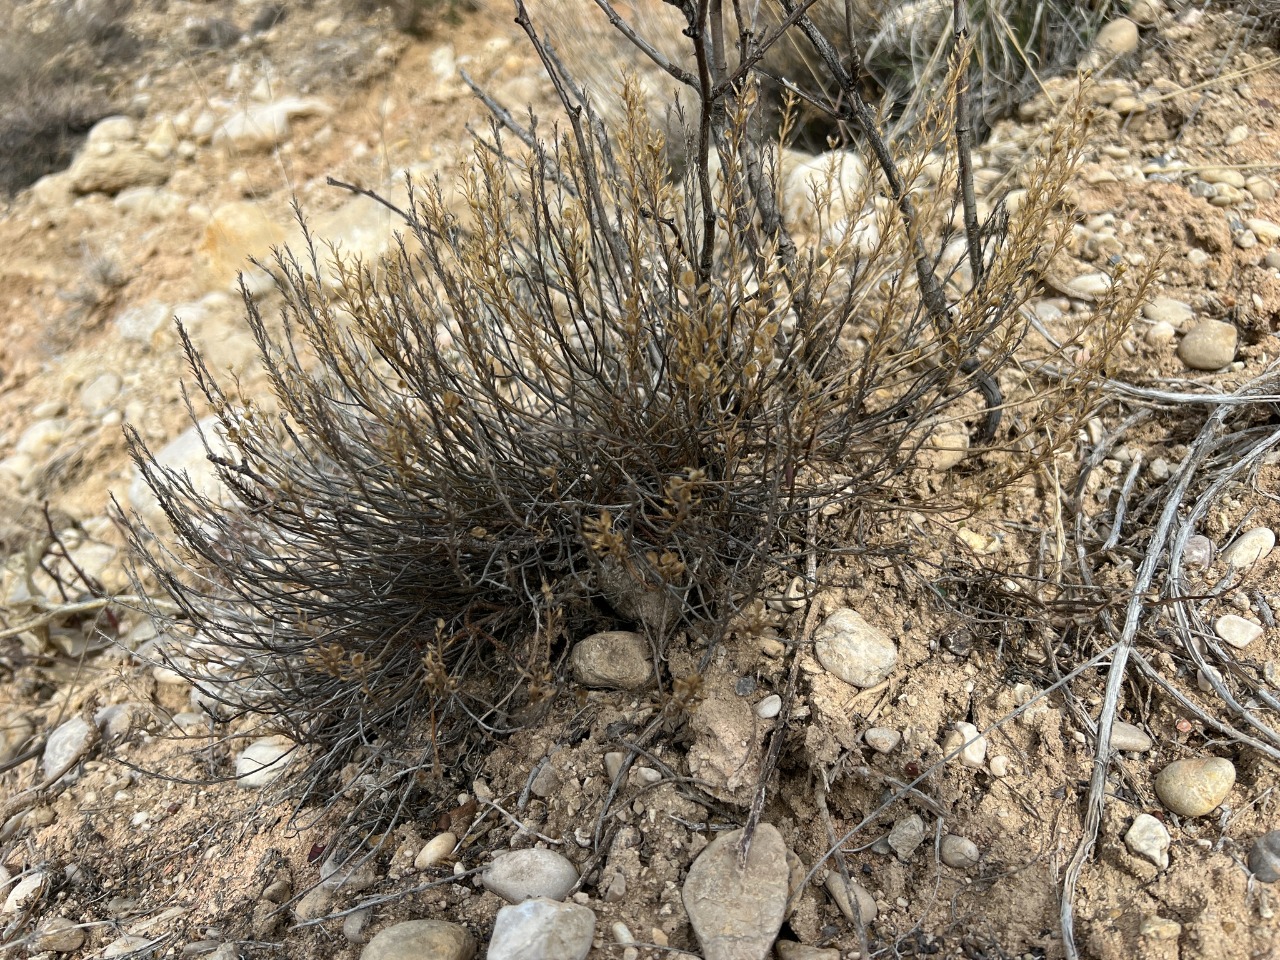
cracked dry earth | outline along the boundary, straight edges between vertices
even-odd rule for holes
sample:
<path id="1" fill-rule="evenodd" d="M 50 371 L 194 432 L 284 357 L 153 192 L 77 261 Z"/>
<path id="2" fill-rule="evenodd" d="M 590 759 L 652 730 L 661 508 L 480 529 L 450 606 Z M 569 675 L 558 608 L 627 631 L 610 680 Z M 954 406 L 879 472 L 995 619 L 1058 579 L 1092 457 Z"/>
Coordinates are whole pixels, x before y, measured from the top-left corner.
<path id="1" fill-rule="evenodd" d="M 1066 621 L 1044 626 L 957 618 L 897 565 L 867 563 L 814 602 L 816 623 L 857 610 L 887 669 L 850 684 L 830 658 L 803 652 L 783 755 L 744 881 L 731 854 L 786 681 L 788 647 L 810 611 L 783 594 L 719 649 L 675 715 L 653 687 L 566 671 L 552 708 L 535 726 L 495 740 L 445 776 L 389 834 L 334 835 L 350 804 L 376 798 L 383 786 L 369 774 L 333 809 L 294 809 L 270 741 L 246 741 L 243 727 L 218 722 L 154 653 L 154 627 L 128 603 L 69 614 L 0 641 L 0 729 L 6 821 L 0 829 L 4 940 L 11 952 L 64 957 L 521 957 L 857 957 L 863 947 L 826 831 L 838 838 L 868 942 L 877 956 L 1062 957 L 1059 897 L 1080 833 L 1106 662 L 1041 698 L 1062 661 L 1076 667 L 1095 655 Z M 255 4 L 178 2 L 130 14 L 153 43 L 118 117 L 102 121 L 70 170 L 46 177 L 0 210 L 0 531 L 4 625 L 20 625 L 43 607 L 87 596 L 86 576 L 109 595 L 132 591 L 109 497 L 151 510 L 125 454 L 121 423 L 199 474 L 181 391 L 184 370 L 171 317 L 182 317 L 216 369 L 232 371 L 250 393 L 264 384 L 232 284 L 246 258 L 292 236 L 289 202 L 295 192 L 318 234 L 368 254 L 385 250 L 392 225 L 384 211 L 324 185 L 325 176 L 378 188 L 402 168 L 445 173 L 484 112 L 457 77 L 462 65 L 502 103 L 550 107 L 549 91 L 505 12 L 474 12 L 418 41 L 396 33 L 382 16 L 319 0 L 223 50 L 192 51 L 173 24 L 252 20 Z M 1089 150 L 1073 187 L 1075 229 L 1068 253 L 1047 268 L 1035 310 L 1047 323 L 1096 297 L 1116 265 L 1162 259 L 1163 271 L 1112 372 L 1117 381 L 1171 390 L 1232 389 L 1274 364 L 1280 315 L 1280 68 L 1263 32 L 1247 30 L 1236 11 L 1145 0 L 1089 94 L 1096 112 Z M 1274 762 L 1214 726 L 1231 718 L 1170 630 L 1146 655 L 1184 701 L 1149 683 L 1128 682 L 1115 737 L 1119 752 L 1094 855 L 1082 870 L 1075 906 L 1076 941 L 1083 957 L 1241 960 L 1280 956 L 1267 833 L 1280 827 Z M 1206 594 L 1234 561 L 1238 576 L 1208 602 L 1205 615 L 1233 634 L 1239 666 L 1275 684 L 1280 636 L 1272 621 L 1280 559 L 1264 542 L 1280 524 L 1274 459 L 1225 490 L 1199 524 L 1193 589 Z M 967 519 L 910 517 L 921 561 L 944 580 L 950 556 L 982 554 L 994 572 L 1034 570 L 1061 542 L 1063 492 L 1043 483 Z M 1183 412 L 1167 405 L 1103 452 L 1080 499 L 1083 514 L 1104 522 L 1131 472 L 1135 502 L 1167 479 L 1189 450 Z M 982 144 L 978 186 L 988 200 L 1014 192 L 1027 146 L 1072 85 L 1052 80 Z M 532 892 L 562 905 L 531 912 L 531 939 L 552 930 L 577 944 L 528 953 L 494 924 L 506 902 Z M 1118 399 L 1081 427 L 1074 462 L 1091 458 L 1129 412 Z M 701 652 L 674 644 L 664 665 L 663 690 L 699 672 Z M 1098 586 L 1123 601 L 1133 570 L 1120 559 Z M 690 919 L 703 931 L 728 922 L 727 940 L 701 944 Z M 44 552 L 64 586 L 31 565 Z M 966 483 L 963 461 L 938 482 Z M 763 945 L 750 933 L 777 911 Z M 496 855 L 535 849 L 527 864 Z M 927 770 L 915 791 L 884 802 Z M 660 734 L 631 749 L 656 720 Z"/>

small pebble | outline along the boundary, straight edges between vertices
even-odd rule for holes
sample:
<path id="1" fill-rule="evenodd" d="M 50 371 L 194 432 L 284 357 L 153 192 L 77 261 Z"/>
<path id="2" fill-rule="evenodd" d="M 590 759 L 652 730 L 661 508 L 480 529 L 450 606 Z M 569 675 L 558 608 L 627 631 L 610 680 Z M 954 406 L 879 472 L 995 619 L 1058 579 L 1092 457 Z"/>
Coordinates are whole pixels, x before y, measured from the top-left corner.
<path id="1" fill-rule="evenodd" d="M 1188 568 L 1199 569 L 1207 569 L 1212 562 L 1215 552 L 1214 544 L 1209 538 L 1202 535 L 1192 535 L 1186 542 L 1183 554 L 1183 562 Z"/>
<path id="2" fill-rule="evenodd" d="M 1267 527 L 1258 527 L 1249 530 L 1242 534 L 1222 552 L 1222 559 L 1225 564 L 1240 569 L 1246 569 L 1269 555 L 1274 548 L 1276 540 L 1274 532 Z"/>
<path id="3" fill-rule="evenodd" d="M 840 960 L 841 954 L 838 949 L 815 947 L 790 941 L 780 940 L 775 943 L 774 948 L 779 960 Z"/>
<path id="4" fill-rule="evenodd" d="M 1113 724 L 1110 742 L 1112 749 L 1129 752 L 1140 753 L 1150 750 L 1153 745 L 1151 737 L 1139 727 L 1122 721 L 1117 721 Z"/>
<path id="5" fill-rule="evenodd" d="M 893 751 L 902 740 L 902 732 L 889 728 L 868 728 L 862 736 L 869 747 L 879 753 L 886 754 Z"/>
<path id="6" fill-rule="evenodd" d="M 1248 856 L 1248 867 L 1257 879 L 1266 883 L 1273 883 L 1280 879 L 1280 829 L 1262 835 L 1253 843 Z"/>
<path id="7" fill-rule="evenodd" d="M 869 623 L 857 612 L 848 608 L 842 608 L 831 614 L 815 632 L 815 653 L 823 668 L 851 685 L 864 688 L 874 686 L 889 676 L 897 662 L 897 649 L 891 638 L 878 628 Z"/>
<path id="8" fill-rule="evenodd" d="M 457 844 L 457 837 L 451 832 L 444 832 L 437 835 L 425 844 L 414 860 L 414 867 L 418 870 L 425 870 L 442 862 L 452 853 Z"/>
<path id="9" fill-rule="evenodd" d="M 1198 322 L 1186 333 L 1178 347 L 1178 355 L 1185 365 L 1195 370 L 1210 371 L 1220 370 L 1230 364 L 1235 356 L 1239 334 L 1233 324 L 1211 319 L 1203 319 Z"/>
<path id="10" fill-rule="evenodd" d="M 1245 221 L 1246 228 L 1250 231 L 1261 241 L 1267 244 L 1274 244 L 1280 241 L 1280 225 L 1272 221 L 1259 218 L 1250 218 Z"/>
<path id="11" fill-rule="evenodd" d="M 920 815 L 912 814 L 895 822 L 887 837 L 888 844 L 901 861 L 907 861 L 927 836 L 927 831 Z"/>
<path id="12" fill-rule="evenodd" d="M 575 903 L 565 903 L 543 898 L 533 898 L 514 905 L 504 906 L 497 914 L 486 956 L 487 960 L 585 960 L 591 950 L 597 919 L 591 908 Z M 435 959 L 431 954 L 414 955 L 413 960 Z"/>
<path id="13" fill-rule="evenodd" d="M 824 886 L 841 913 L 852 922 L 854 918 L 852 906 L 846 891 L 844 880 L 838 870 L 831 870 L 824 881 Z M 855 881 L 851 880 L 849 884 L 852 890 L 863 925 L 870 923 L 876 917 L 878 910 L 875 899 L 869 891 Z"/>
<path id="14" fill-rule="evenodd" d="M 41 770 L 47 778 L 60 771 L 78 754 L 83 750 L 92 732 L 90 724 L 83 717 L 75 716 L 61 723 L 47 739 L 41 759 Z"/>
<path id="15" fill-rule="evenodd" d="M 771 694 L 760 701 L 756 706 L 755 711 L 757 716 L 762 719 L 771 719 L 778 716 L 781 710 L 782 702 L 782 698 L 776 694 Z"/>
<path id="16" fill-rule="evenodd" d="M 1008 775 L 1010 765 L 1010 761 L 1008 757 L 1003 755 L 998 755 L 991 758 L 988 765 L 991 773 L 994 777 L 1002 778 Z"/>
<path id="17" fill-rule="evenodd" d="M 1216 635 L 1226 643 L 1238 649 L 1243 649 L 1263 635 L 1264 630 L 1261 626 L 1235 614 L 1228 614 L 1218 618 L 1215 622 L 1213 628 Z"/>
<path id="18" fill-rule="evenodd" d="M 551 900 L 564 900 L 578 880 L 578 872 L 574 865 L 559 853 L 546 849 L 531 848 L 502 853 L 497 855 L 481 876 L 481 883 L 486 889 L 511 903 L 515 903 L 534 898 L 543 898 Z"/>
<path id="19" fill-rule="evenodd" d="M 1143 812 L 1137 816 L 1123 839 L 1130 852 L 1148 860 L 1161 869 L 1167 869 L 1169 862 L 1168 850 L 1172 841 L 1168 831 L 1160 820 Z"/>
<path id="20" fill-rule="evenodd" d="M 295 745 L 284 737 L 275 736 L 256 740 L 249 744 L 235 759 L 235 770 L 238 786 L 247 789 L 256 789 L 266 786 L 276 780 L 287 769 Z"/>
<path id="21" fill-rule="evenodd" d="M 966 870 L 976 866 L 980 859 L 980 852 L 977 846 L 969 839 L 957 835 L 949 834 L 942 838 L 940 845 L 940 855 L 943 863 L 952 868 Z"/>
<path id="22" fill-rule="evenodd" d="M 1236 779 L 1236 772 L 1232 762 L 1219 756 L 1175 761 L 1164 768 L 1155 780 L 1155 791 L 1162 804 L 1175 814 L 1185 817 L 1198 817 L 1212 812 L 1226 799 Z"/>
<path id="23" fill-rule="evenodd" d="M 965 766 L 980 769 L 984 764 L 987 747 L 985 737 L 980 736 L 977 727 L 968 722 L 960 721 L 955 723 L 952 731 L 948 732 L 943 744 L 944 753 L 950 755 L 963 745 L 959 758 Z"/>

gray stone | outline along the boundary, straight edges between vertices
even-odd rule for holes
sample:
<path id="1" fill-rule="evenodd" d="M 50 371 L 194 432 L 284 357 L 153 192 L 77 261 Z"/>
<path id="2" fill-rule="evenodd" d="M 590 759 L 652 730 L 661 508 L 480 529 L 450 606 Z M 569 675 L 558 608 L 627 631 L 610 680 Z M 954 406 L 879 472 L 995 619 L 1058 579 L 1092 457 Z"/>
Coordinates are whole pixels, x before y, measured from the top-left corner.
<path id="1" fill-rule="evenodd" d="M 778 694 L 772 694 L 762 699 L 755 707 L 756 716 L 762 719 L 771 719 L 777 717 L 781 711 L 782 699 Z"/>
<path id="2" fill-rule="evenodd" d="M 1121 721 L 1117 721 L 1113 724 L 1110 743 L 1113 750 L 1140 753 L 1151 749 L 1153 742 L 1150 736 L 1138 726 Z"/>
<path id="3" fill-rule="evenodd" d="M 895 822 L 888 835 L 887 842 L 899 859 L 907 861 L 927 836 L 927 831 L 921 817 L 916 814 L 912 814 Z"/>
<path id="4" fill-rule="evenodd" d="M 1169 862 L 1168 852 L 1171 842 L 1169 832 L 1158 819 L 1143 812 L 1137 816 L 1124 838 L 1125 845 L 1133 855 L 1146 859 L 1161 869 L 1167 869 Z"/>
<path id="5" fill-rule="evenodd" d="M 344 919 L 342 929 L 344 937 L 350 942 L 356 944 L 363 944 L 367 940 L 366 929 L 371 916 L 371 909 L 357 910 L 347 915 Z"/>
<path id="6" fill-rule="evenodd" d="M 1238 333 L 1235 325 L 1216 320 L 1205 319 L 1198 322 L 1186 333 L 1178 347 L 1178 355 L 1185 365 L 1195 370 L 1212 371 L 1224 368 L 1234 359 L 1238 341 Z"/>
<path id="7" fill-rule="evenodd" d="M 1267 527 L 1258 527 L 1249 530 L 1242 534 L 1222 552 L 1222 559 L 1225 564 L 1240 569 L 1246 569 L 1269 555 L 1274 548 L 1276 540 L 1274 532 Z"/>
<path id="8" fill-rule="evenodd" d="M 1167 809 L 1182 817 L 1198 817 L 1210 813 L 1225 800 L 1235 782 L 1236 772 L 1232 762 L 1219 756 L 1175 761 L 1164 768 L 1156 778 L 1154 786 L 1157 797 Z"/>
<path id="9" fill-rule="evenodd" d="M 83 751 L 93 732 L 90 722 L 76 715 L 60 724 L 47 739 L 41 761 L 41 769 L 46 777 L 52 776 L 59 771 L 78 754 Z"/>
<path id="10" fill-rule="evenodd" d="M 957 835 L 949 834 L 942 838 L 940 845 L 940 856 L 943 863 L 952 868 L 966 870 L 976 866 L 980 859 L 980 852 L 977 846 L 969 839 Z"/>
<path id="11" fill-rule="evenodd" d="M 706 960 L 766 960 L 783 921 L 789 894 L 789 870 L 786 847 L 780 834 L 772 824 L 759 823 L 744 867 L 740 867 L 738 846 L 743 831 L 736 830 L 721 834 L 705 848 L 691 866 L 682 891 L 684 905 Z"/>
<path id="12" fill-rule="evenodd" d="M 857 612 L 848 608 L 841 608 L 830 615 L 815 632 L 815 653 L 824 669 L 850 684 L 859 687 L 871 687 L 888 677 L 896 664 L 897 652 L 894 642 L 887 634 L 869 623 Z"/>
<path id="13" fill-rule="evenodd" d="M 122 381 L 119 375 L 109 371 L 100 375 L 79 390 L 79 400 L 82 407 L 89 413 L 93 415 L 99 415 L 108 411 L 118 396 L 122 386 Z"/>
<path id="14" fill-rule="evenodd" d="M 425 919 L 397 923 L 378 932 L 361 951 L 359 960 L 472 960 L 477 950 L 476 940 L 466 928 L 456 924 L 437 920 Z"/>
<path id="15" fill-rule="evenodd" d="M 191 427 L 154 454 L 157 466 L 186 475 L 198 494 L 217 500 L 226 497 L 226 491 L 216 475 L 216 468 L 209 460 L 199 435 L 201 429 L 214 453 L 221 456 L 230 456 L 228 444 L 220 437 L 219 422 L 216 417 L 207 417 Z M 128 490 L 129 503 L 153 530 L 162 531 L 168 529 L 168 523 L 153 492 L 136 468 Z"/>
<path id="16" fill-rule="evenodd" d="M 76 951 L 83 945 L 85 938 L 84 930 L 65 917 L 53 916 L 45 919 L 36 930 L 33 945 L 36 951 L 63 953 Z"/>
<path id="17" fill-rule="evenodd" d="M 1248 867 L 1257 879 L 1266 883 L 1273 883 L 1280 879 L 1280 829 L 1262 835 L 1253 843 L 1248 856 Z"/>
<path id="18" fill-rule="evenodd" d="M 487 960 L 585 960 L 591 950 L 596 920 L 593 910 L 577 903 L 563 903 L 543 898 L 534 898 L 515 905 L 506 906 L 498 911 L 488 948 Z M 427 960 L 422 956 L 414 960 Z"/>
<path id="19" fill-rule="evenodd" d="M 481 875 L 481 882 L 486 889 L 511 903 L 515 903 L 534 898 L 563 900 L 578 881 L 578 873 L 574 865 L 560 854 L 548 849 L 531 848 L 498 854 Z"/>
<path id="20" fill-rule="evenodd" d="M 575 678 L 586 686 L 610 689 L 631 690 L 641 688 L 649 682 L 653 674 L 650 646 L 639 633 L 618 630 L 592 634 L 576 644 L 570 656 L 570 662 Z"/>
<path id="21" fill-rule="evenodd" d="M 844 881 L 838 870 L 831 870 L 824 881 L 824 886 L 841 913 L 852 922 L 854 919 L 853 908 L 846 890 Z M 855 881 L 849 880 L 849 886 L 852 890 L 863 925 L 868 924 L 876 917 L 878 910 L 875 899 L 869 891 Z"/>

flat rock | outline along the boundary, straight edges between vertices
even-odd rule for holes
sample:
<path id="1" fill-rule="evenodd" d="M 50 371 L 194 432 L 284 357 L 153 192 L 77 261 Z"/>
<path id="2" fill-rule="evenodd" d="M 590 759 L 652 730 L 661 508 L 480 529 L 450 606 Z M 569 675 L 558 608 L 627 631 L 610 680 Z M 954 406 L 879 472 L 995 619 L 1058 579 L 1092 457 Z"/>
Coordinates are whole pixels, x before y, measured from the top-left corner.
<path id="1" fill-rule="evenodd" d="M 216 417 L 206 417 L 154 453 L 156 466 L 185 475 L 199 495 L 216 500 L 227 495 L 225 488 L 217 477 L 216 468 L 210 461 L 199 436 L 202 430 L 212 450 L 217 455 L 228 456 L 230 452 L 227 444 L 218 434 L 219 422 Z M 151 529 L 157 531 L 167 530 L 169 525 L 154 493 L 135 466 L 132 480 L 128 488 L 128 498 L 131 508 L 138 512 Z"/>
<path id="2" fill-rule="evenodd" d="M 257 105 L 232 113 L 213 134 L 213 144 L 239 151 L 252 151 L 269 150 L 288 139 L 291 132 L 291 120 L 301 117 L 332 114 L 332 107 L 324 101 L 314 98 L 287 97 L 270 103 Z"/>
<path id="3" fill-rule="evenodd" d="M 90 723 L 82 717 L 77 716 L 69 719 L 60 724 L 47 739 L 41 761 L 41 770 L 47 778 L 62 769 L 70 760 L 83 750 L 93 733 Z"/>
<path id="4" fill-rule="evenodd" d="M 1238 649 L 1243 649 L 1263 635 L 1264 631 L 1263 627 L 1236 614 L 1227 614 L 1218 618 L 1214 623 L 1213 628 L 1216 635 L 1226 643 Z"/>
<path id="5" fill-rule="evenodd" d="M 470 931 L 460 925 L 438 920 L 425 919 L 396 923 L 378 932 L 361 951 L 359 960 L 471 960 L 476 955 L 477 943 Z"/>
<path id="6" fill-rule="evenodd" d="M 575 645 L 570 656 L 570 663 L 575 679 L 586 686 L 609 689 L 634 690 L 645 686 L 653 676 L 651 648 L 645 638 L 636 632 L 616 630 L 597 633 L 587 637 Z"/>
<path id="7" fill-rule="evenodd" d="M 1169 865 L 1168 853 L 1171 842 L 1169 832 L 1161 821 L 1145 812 L 1137 816 L 1124 838 L 1125 845 L 1131 853 L 1149 861 L 1161 869 L 1167 869 Z"/>
<path id="8" fill-rule="evenodd" d="M 250 743 L 235 759 L 235 768 L 238 786 L 247 789 L 256 789 L 264 787 L 276 780 L 289 765 L 291 753 L 295 748 L 295 744 L 284 737 L 275 736 L 258 739 Z"/>
<path id="9" fill-rule="evenodd" d="M 907 861 L 928 835 L 922 817 L 916 814 L 912 814 L 895 822 L 887 837 L 887 843 L 900 860 Z"/>
<path id="10" fill-rule="evenodd" d="M 482 886 L 511 903 L 515 903 L 534 898 L 543 898 L 551 900 L 563 900 L 578 881 L 578 872 L 574 865 L 562 855 L 547 849 L 530 848 L 503 853 L 497 856 L 481 875 Z"/>
<path id="11" fill-rule="evenodd" d="M 1143 305 L 1142 312 L 1145 317 L 1154 322 L 1165 322 L 1176 328 L 1180 328 L 1194 319 L 1194 311 L 1190 305 L 1182 301 L 1165 297 L 1158 297 Z"/>
<path id="12" fill-rule="evenodd" d="M 101 150 L 89 146 L 75 161 L 69 171 L 71 189 L 78 194 L 102 193 L 114 195 L 130 187 L 143 186 L 157 186 L 167 181 L 171 173 L 171 164 L 147 152 L 142 146 L 133 144 L 116 144 Z"/>
<path id="13" fill-rule="evenodd" d="M 1248 856 L 1248 867 L 1259 881 L 1273 883 L 1280 879 L 1280 829 L 1262 835 L 1253 843 Z"/>
<path id="14" fill-rule="evenodd" d="M 779 960 L 840 960 L 841 954 L 838 949 L 830 948 L 820 948 L 789 941 L 780 940 L 775 943 L 774 948 Z"/>
<path id="15" fill-rule="evenodd" d="M 535 897 L 515 905 L 508 905 L 498 911 L 486 956 L 488 960 L 585 960 L 591 950 L 596 920 L 593 911 L 586 906 Z M 434 960 L 434 955 L 418 955 L 414 960 Z"/>
<path id="16" fill-rule="evenodd" d="M 1233 324 L 1211 319 L 1199 320 L 1186 334 L 1178 346 L 1178 355 L 1185 365 L 1195 370 L 1210 371 L 1221 370 L 1234 360 L 1238 339 L 1238 332 Z"/>
<path id="17" fill-rule="evenodd" d="M 1153 742 L 1150 736 L 1140 728 L 1135 725 L 1121 721 L 1117 721 L 1113 724 L 1110 743 L 1113 750 L 1140 753 L 1151 749 Z"/>
<path id="18" fill-rule="evenodd" d="M 755 833 L 745 868 L 739 867 L 738 846 L 743 831 L 736 830 L 721 834 L 705 848 L 691 866 L 682 891 L 684 905 L 706 960 L 766 960 L 784 919 L 789 893 L 789 871 L 786 846 L 776 828 L 769 823 L 760 823 Z"/>
<path id="19" fill-rule="evenodd" d="M 892 639 L 880 629 L 867 622 L 857 611 L 843 607 L 831 614 L 815 632 L 815 653 L 823 668 L 847 683 L 862 688 L 873 686 L 889 676 L 897 662 L 897 649 Z"/>
<path id="20" fill-rule="evenodd" d="M 1167 809 L 1182 817 L 1198 817 L 1210 813 L 1226 799 L 1236 779 L 1236 772 L 1232 762 L 1219 756 L 1175 761 L 1164 768 L 1156 778 L 1154 786 L 1158 798 Z"/>
<path id="21" fill-rule="evenodd" d="M 1222 559 L 1225 564 L 1240 569 L 1248 568 L 1268 556 L 1275 547 L 1276 539 L 1274 532 L 1267 527 L 1257 527 L 1244 532 L 1223 551 Z"/>

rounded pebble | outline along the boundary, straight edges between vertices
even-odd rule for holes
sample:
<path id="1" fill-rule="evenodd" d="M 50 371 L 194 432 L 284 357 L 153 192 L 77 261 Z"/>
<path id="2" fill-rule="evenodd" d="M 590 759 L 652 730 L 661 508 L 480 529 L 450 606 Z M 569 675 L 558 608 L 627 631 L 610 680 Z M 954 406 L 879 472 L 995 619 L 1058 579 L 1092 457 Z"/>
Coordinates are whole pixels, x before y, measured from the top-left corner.
<path id="1" fill-rule="evenodd" d="M 863 688 L 873 686 L 889 676 L 897 662 L 897 651 L 893 641 L 883 631 L 867 622 L 860 614 L 850 608 L 841 608 L 830 615 L 815 633 L 815 653 L 823 668 L 851 685 Z"/>
<path id="2" fill-rule="evenodd" d="M 987 745 L 985 738 L 981 736 L 976 726 L 963 720 L 955 723 L 952 731 L 948 732 L 943 744 L 944 753 L 951 756 L 958 748 L 960 751 L 959 758 L 962 764 L 977 769 L 982 767 L 985 760 Z"/>
<path id="3" fill-rule="evenodd" d="M 942 838 L 940 845 L 940 856 L 943 863 L 952 868 L 966 870 L 976 866 L 980 859 L 980 852 L 977 846 L 969 839 L 956 835 L 948 834 Z"/>
<path id="4" fill-rule="evenodd" d="M 1194 312 L 1190 305 L 1182 301 L 1165 297 L 1157 297 L 1143 306 L 1142 311 L 1144 317 L 1154 322 L 1164 322 L 1175 328 L 1180 328 L 1194 319 Z"/>
<path id="5" fill-rule="evenodd" d="M 1219 756 L 1175 761 L 1163 769 L 1155 780 L 1155 791 L 1162 804 L 1174 813 L 1184 817 L 1197 817 L 1210 813 L 1225 800 L 1235 782 L 1236 772 L 1232 762 Z"/>
<path id="6" fill-rule="evenodd" d="M 477 950 L 476 940 L 466 928 L 454 923 L 427 919 L 396 923 L 378 932 L 361 951 L 359 960 L 420 960 L 425 957 L 434 960 L 472 960 Z"/>
<path id="7" fill-rule="evenodd" d="M 486 956 L 488 960 L 585 960 L 591 949 L 596 923 L 595 915 L 589 907 L 575 903 L 565 903 L 543 898 L 533 898 L 518 904 L 506 906 L 498 911 Z M 427 954 L 414 960 L 434 959 L 433 955 Z"/>
<path id="8" fill-rule="evenodd" d="M 1248 568 L 1268 556 L 1274 548 L 1276 540 L 1274 532 L 1267 527 L 1258 527 L 1249 530 L 1242 534 L 1223 551 L 1222 559 L 1225 564 L 1240 569 Z"/>
<path id="9" fill-rule="evenodd" d="M 64 953 L 76 951 L 82 946 L 85 940 L 85 933 L 79 926 L 65 917 L 53 916 L 43 921 L 37 929 L 33 946 L 38 951 Z"/>
<path id="10" fill-rule="evenodd" d="M 569 660 L 576 680 L 586 686 L 609 689 L 628 690 L 638 689 L 648 683 L 653 674 L 650 646 L 640 634 L 629 631 L 605 631 L 587 637 L 575 645 Z"/>
<path id="11" fill-rule="evenodd" d="M 543 898 L 551 900 L 563 900 L 578 881 L 578 872 L 574 865 L 560 854 L 550 850 L 532 848 L 503 853 L 497 856 L 481 875 L 481 882 L 485 888 L 511 903 L 515 903 L 534 898 Z"/>
<path id="12" fill-rule="evenodd" d="M 771 694 L 760 701 L 756 706 L 755 711 L 758 718 L 765 719 L 771 719 L 778 716 L 781 710 L 782 702 L 782 698 L 776 694 Z"/>
<path id="13" fill-rule="evenodd" d="M 1243 649 L 1263 635 L 1264 630 L 1261 626 L 1235 614 L 1228 614 L 1218 618 L 1215 622 L 1213 628 L 1216 635 L 1226 643 L 1238 649 Z"/>
<path id="14" fill-rule="evenodd" d="M 1121 721 L 1117 721 L 1113 724 L 1110 744 L 1112 749 L 1129 752 L 1141 753 L 1151 749 L 1153 742 L 1150 736 L 1138 726 Z"/>
<path id="15" fill-rule="evenodd" d="M 457 837 L 451 832 L 444 832 L 435 836 L 425 844 L 414 860 L 414 867 L 418 870 L 424 870 L 440 863 L 452 853 L 457 844 Z"/>
<path id="16" fill-rule="evenodd" d="M 1236 353 L 1238 334 L 1236 327 L 1232 324 L 1210 319 L 1198 321 L 1186 334 L 1178 347 L 1178 355 L 1185 365 L 1195 370 L 1210 371 L 1220 370 L 1232 362 Z"/>
<path id="17" fill-rule="evenodd" d="M 1124 842 L 1131 853 L 1148 860 L 1161 869 L 1166 869 L 1169 865 L 1168 851 L 1171 843 L 1170 834 L 1162 822 L 1148 814 L 1144 813 L 1138 815 L 1124 837 Z"/>
<path id="18" fill-rule="evenodd" d="M 825 879 L 824 886 L 841 913 L 852 922 L 854 918 L 852 908 L 843 879 L 838 871 L 832 870 Z M 849 885 L 852 889 L 863 925 L 868 924 L 876 917 L 878 910 L 875 897 L 856 881 L 850 880 Z"/>
<path id="19" fill-rule="evenodd" d="M 902 740 L 902 735 L 899 731 L 889 728 L 868 728 L 862 736 L 869 747 L 879 753 L 886 754 L 893 751 Z"/>
<path id="20" fill-rule="evenodd" d="M 1257 879 L 1266 883 L 1273 883 L 1280 879 L 1280 829 L 1262 835 L 1253 843 L 1248 856 L 1248 867 Z"/>
<path id="21" fill-rule="evenodd" d="M 1008 757 L 1004 755 L 998 755 L 991 758 L 988 765 L 991 773 L 994 777 L 1002 778 L 1008 775 L 1010 767 L 1010 761 Z"/>
<path id="22" fill-rule="evenodd" d="M 285 738 L 276 736 L 253 741 L 235 758 L 235 770 L 238 786 L 248 789 L 255 789 L 263 787 L 273 782 L 282 774 L 289 764 L 289 758 L 295 745 Z"/>

